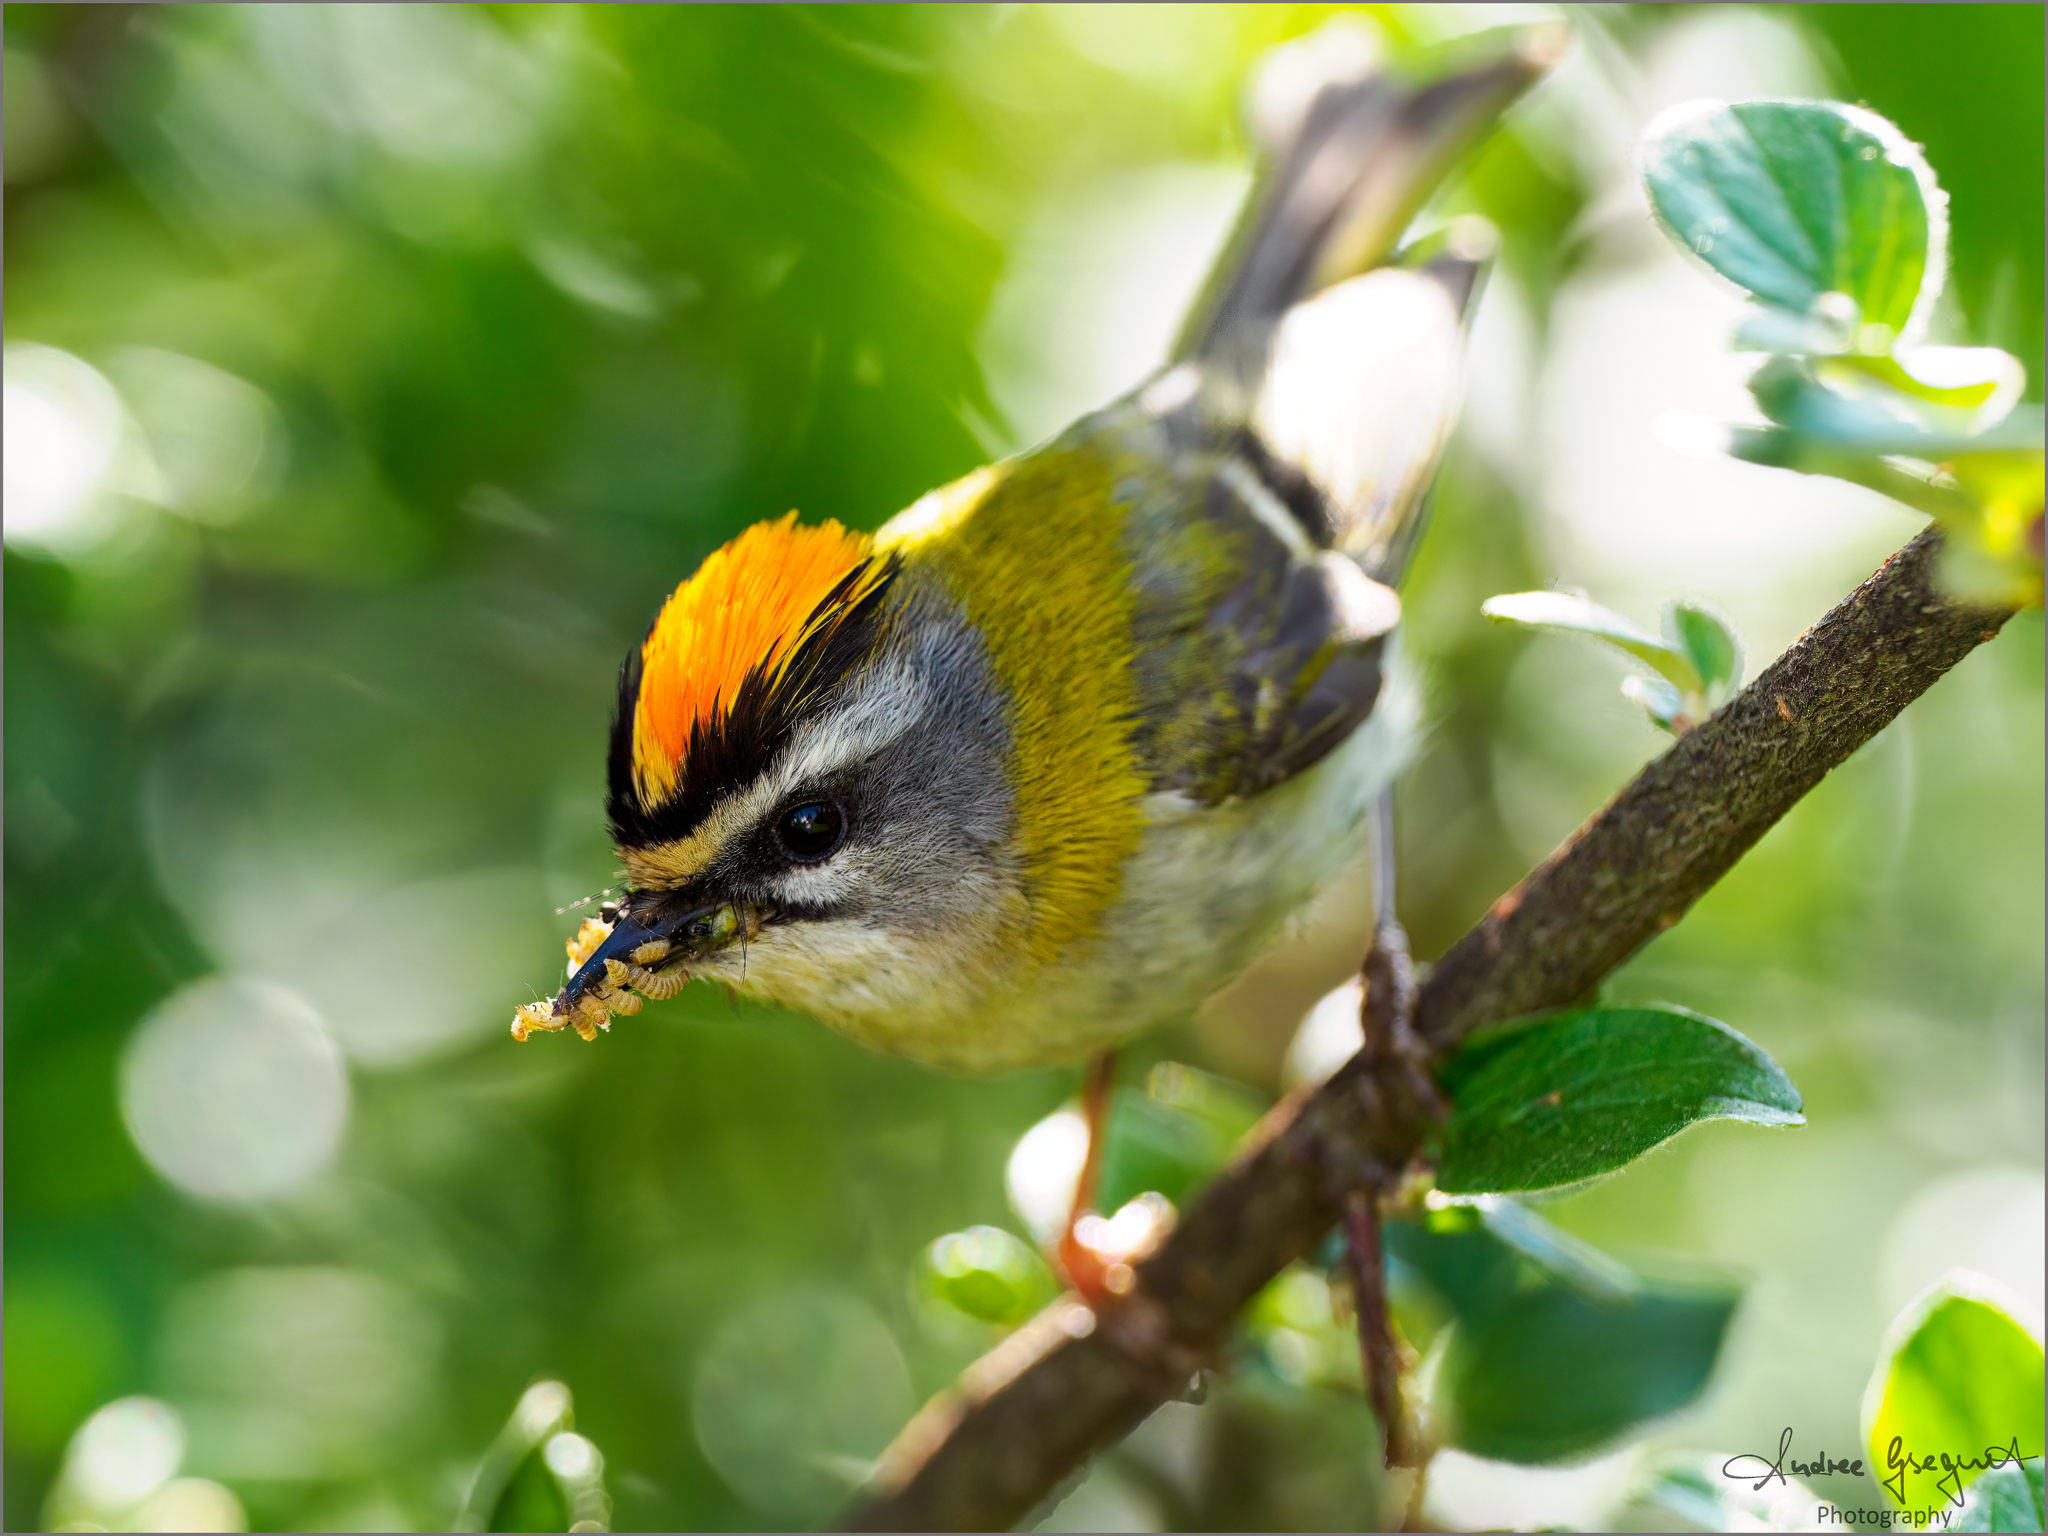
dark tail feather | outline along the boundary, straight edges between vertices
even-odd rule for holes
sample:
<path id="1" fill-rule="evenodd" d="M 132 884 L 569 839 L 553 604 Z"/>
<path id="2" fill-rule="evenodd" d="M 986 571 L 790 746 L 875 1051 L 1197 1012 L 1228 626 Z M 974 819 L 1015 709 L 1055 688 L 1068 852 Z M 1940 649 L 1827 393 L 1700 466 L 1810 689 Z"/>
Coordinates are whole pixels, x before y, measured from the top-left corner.
<path id="1" fill-rule="evenodd" d="M 1313 98 L 1290 145 L 1278 154 L 1262 188 L 1248 206 L 1208 292 L 1197 302 L 1175 350 L 1175 362 L 1197 357 L 1228 363 L 1253 380 L 1263 368 L 1264 351 L 1280 318 L 1299 301 L 1387 260 L 1405 228 L 1459 157 L 1489 131 L 1501 113 L 1555 62 L 1556 34 L 1531 32 L 1514 51 L 1472 69 L 1420 87 L 1382 75 L 1327 84 Z"/>

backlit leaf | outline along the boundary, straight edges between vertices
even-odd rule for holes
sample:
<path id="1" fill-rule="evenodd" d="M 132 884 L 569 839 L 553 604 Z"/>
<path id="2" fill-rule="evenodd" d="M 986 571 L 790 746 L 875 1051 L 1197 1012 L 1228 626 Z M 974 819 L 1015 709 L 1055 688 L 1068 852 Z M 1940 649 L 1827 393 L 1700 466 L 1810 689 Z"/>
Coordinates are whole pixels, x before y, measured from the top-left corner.
<path id="1" fill-rule="evenodd" d="M 1694 102 L 1673 108 L 1649 126 L 1641 164 L 1652 207 L 1672 238 L 1720 273 L 1771 306 L 1805 316 L 1828 294 L 1844 294 L 1858 306 L 1863 321 L 1902 334 L 1920 322 L 1942 286 L 1946 239 L 1946 201 L 1920 151 L 1883 118 L 1855 106 L 1817 101 Z"/>
<path id="2" fill-rule="evenodd" d="M 1026 1243 L 1000 1228 L 983 1225 L 940 1237 L 926 1250 L 917 1277 L 928 1294 L 971 1317 L 1003 1327 L 1017 1327 L 1052 1299 L 1058 1289 L 1040 1256 Z"/>
<path id="3" fill-rule="evenodd" d="M 1622 680 L 1621 691 L 1624 696 L 1644 709 L 1658 726 L 1675 734 L 1679 734 L 1679 723 L 1685 712 L 1686 697 L 1663 678 L 1647 678 L 1633 675 Z"/>
<path id="4" fill-rule="evenodd" d="M 1679 689 L 1692 694 L 1701 690 L 1701 678 L 1689 657 L 1670 644 L 1640 628 L 1627 618 L 1577 595 L 1558 592 L 1538 591 L 1495 596 L 1482 603 L 1482 612 L 1490 618 L 1544 628 L 1588 634 L 1612 644 L 1653 667 Z"/>
<path id="5" fill-rule="evenodd" d="M 1863 1423 L 1873 1471 L 1897 1505 L 1909 1509 L 1955 1501 L 1974 1478 L 2013 1457 L 2040 1458 L 2044 1436 L 2044 1347 L 2011 1314 L 1992 1283 L 1966 1270 L 1953 1270 L 1894 1320 L 1863 1401 Z"/>
<path id="6" fill-rule="evenodd" d="M 1740 681 L 1742 656 L 1740 644 L 1730 627 L 1717 615 L 1695 604 L 1674 602 L 1668 609 L 1665 618 L 1666 638 L 1687 655 L 1699 673 L 1707 691 L 1718 693 L 1729 691 Z"/>

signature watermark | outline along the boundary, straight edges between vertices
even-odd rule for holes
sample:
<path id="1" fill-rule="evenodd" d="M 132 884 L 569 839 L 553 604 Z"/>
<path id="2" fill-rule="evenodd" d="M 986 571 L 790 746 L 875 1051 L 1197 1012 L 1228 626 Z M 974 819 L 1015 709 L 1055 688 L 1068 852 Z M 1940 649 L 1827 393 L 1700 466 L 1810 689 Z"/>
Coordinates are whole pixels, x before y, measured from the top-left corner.
<path id="1" fill-rule="evenodd" d="M 1883 1466 L 1870 1469 L 1900 1508 L 1884 1510 L 1848 1508 L 1825 1502 L 1816 1506 L 1817 1525 L 1877 1529 L 1948 1527 L 1963 1506 L 1964 1479 L 1971 1474 L 2040 1460 L 2040 1453 L 2022 1453 L 2017 1436 L 2005 1447 L 1989 1447 L 1977 1453 L 1916 1452 L 1895 1435 L 1887 1446 Z M 1752 1492 L 1760 1492 L 1773 1482 L 1790 1491 L 1792 1476 L 1866 1475 L 1864 1458 L 1838 1459 L 1824 1452 L 1806 1461 L 1792 1456 L 1794 1432 L 1789 1425 L 1782 1432 L 1776 1456 L 1749 1452 L 1729 1458 L 1722 1466 L 1723 1477 L 1749 1484 Z M 1938 1472 L 1933 1486 L 1942 1498 L 1922 1508 L 1909 1507 L 1908 1476 Z"/>
<path id="2" fill-rule="evenodd" d="M 1838 1473 L 1860 1476 L 1865 1472 L 1864 1460 L 1837 1460 L 1824 1453 L 1811 1462 L 1788 1460 L 1793 1440 L 1793 1429 L 1788 1425 L 1782 1432 L 1776 1459 L 1748 1452 L 1731 1458 L 1722 1466 L 1723 1476 L 1741 1482 L 1755 1476 L 1752 1491 L 1761 1491 L 1774 1479 L 1781 1485 L 1789 1488 L 1788 1467 L 1794 1476 L 1830 1475 Z"/>
<path id="3" fill-rule="evenodd" d="M 1902 1504 L 1906 1502 L 1906 1477 L 1909 1472 L 1942 1472 L 1934 1486 L 1947 1496 L 1950 1507 L 1961 1507 L 1963 1474 L 2022 1464 L 2027 1459 L 2040 1460 L 2040 1452 L 2028 1457 L 2022 1455 L 2016 1435 L 2008 1447 L 1990 1447 L 1977 1456 L 1952 1456 L 1946 1452 L 1918 1457 L 1902 1447 L 1900 1437 L 1894 1436 L 1887 1449 L 1887 1466 L 1891 1474 L 1882 1479 L 1883 1486 Z"/>
<path id="4" fill-rule="evenodd" d="M 1913 1510 L 1895 1509 L 1851 1509 L 1823 1502 L 1816 1507 L 1816 1523 L 1822 1527 L 1839 1526 L 1844 1528 L 1881 1530 L 1900 1529 L 1949 1529 L 1958 1512 L 1945 1507 Z"/>

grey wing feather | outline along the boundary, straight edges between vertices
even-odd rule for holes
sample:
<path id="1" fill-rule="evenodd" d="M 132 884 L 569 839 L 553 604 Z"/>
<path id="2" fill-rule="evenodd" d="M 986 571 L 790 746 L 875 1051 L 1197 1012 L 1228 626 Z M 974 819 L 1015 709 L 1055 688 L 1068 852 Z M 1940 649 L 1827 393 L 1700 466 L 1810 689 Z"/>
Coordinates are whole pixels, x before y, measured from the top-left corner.
<path id="1" fill-rule="evenodd" d="M 1321 759 L 1369 714 L 1380 690 L 1382 650 L 1399 617 L 1398 600 L 1339 553 L 1317 546 L 1309 531 L 1314 519 L 1300 517 L 1231 445 L 1208 450 L 1167 447 L 1175 426 L 1128 402 L 1084 424 L 1098 451 L 1107 448 L 1118 465 L 1134 579 L 1134 663 L 1140 706 L 1133 737 L 1153 789 L 1179 792 L 1208 804 L 1268 789 Z"/>

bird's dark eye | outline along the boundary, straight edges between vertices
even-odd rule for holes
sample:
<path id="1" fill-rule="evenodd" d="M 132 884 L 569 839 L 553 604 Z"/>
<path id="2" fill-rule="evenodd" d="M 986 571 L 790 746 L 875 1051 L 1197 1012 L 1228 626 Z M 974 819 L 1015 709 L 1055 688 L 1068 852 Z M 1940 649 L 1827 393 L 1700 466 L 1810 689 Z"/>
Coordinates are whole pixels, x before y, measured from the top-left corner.
<path id="1" fill-rule="evenodd" d="M 794 859 L 801 862 L 813 862 L 824 858 L 836 850 L 843 838 L 844 818 L 840 808 L 830 801 L 802 803 L 783 812 L 776 829 L 784 850 Z"/>

